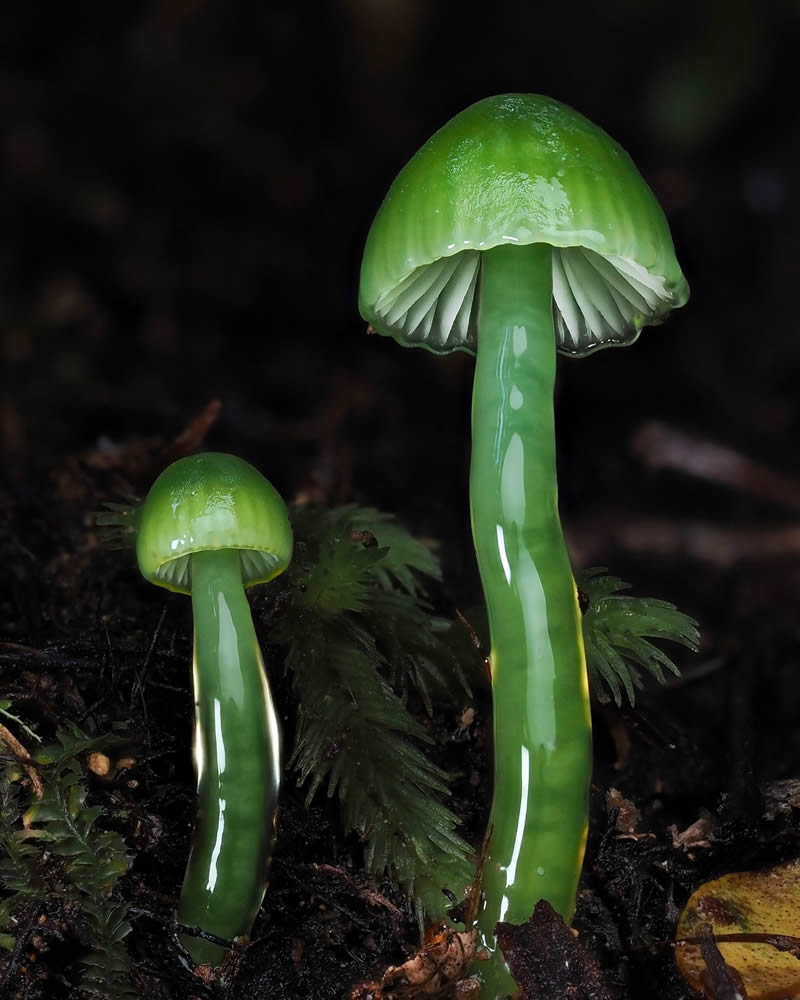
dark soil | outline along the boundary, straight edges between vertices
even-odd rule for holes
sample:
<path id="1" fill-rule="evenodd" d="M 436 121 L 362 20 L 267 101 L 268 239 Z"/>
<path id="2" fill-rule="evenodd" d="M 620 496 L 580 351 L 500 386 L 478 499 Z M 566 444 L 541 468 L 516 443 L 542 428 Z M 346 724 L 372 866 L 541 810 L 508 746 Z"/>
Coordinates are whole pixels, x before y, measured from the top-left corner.
<path id="1" fill-rule="evenodd" d="M 148 4 L 5 5 L 0 13 L 2 158 L 0 475 L 0 692 L 27 721 L 49 735 L 68 720 L 98 734 L 123 721 L 143 734 L 135 769 L 91 790 L 137 855 L 123 890 L 138 912 L 128 941 L 142 997 L 336 998 L 414 952 L 417 928 L 400 895 L 360 874 L 360 848 L 322 797 L 308 810 L 292 779 L 285 783 L 271 885 L 249 949 L 228 969 L 228 985 L 202 984 L 180 963 L 168 921 L 186 856 L 192 816 L 190 604 L 143 584 L 129 555 L 100 547 L 91 514 L 105 501 L 144 491 L 169 458 L 201 446 L 234 452 L 262 469 L 286 497 L 369 504 L 394 512 L 417 534 L 439 540 L 449 601 L 465 609 L 480 602 L 467 507 L 471 358 L 439 359 L 366 334 L 356 306 L 359 254 L 369 222 L 396 170 L 438 125 L 475 98 L 510 89 L 551 93 L 597 120 L 629 150 L 664 204 L 694 296 L 688 306 L 631 348 L 561 365 L 557 395 L 561 510 L 575 563 L 608 566 L 643 594 L 669 599 L 701 622 L 701 653 L 675 653 L 684 675 L 643 693 L 634 709 L 596 708 L 592 827 L 576 923 L 611 995 L 636 1000 L 689 998 L 669 948 L 679 910 L 705 879 L 792 858 L 798 851 L 800 812 L 789 806 L 768 821 L 763 796 L 769 782 L 799 777 L 800 453 L 800 342 L 795 295 L 800 264 L 800 146 L 796 108 L 797 6 L 676 3 L 528 6 L 501 0 L 484 9 L 448 3 L 267 5 L 251 10 L 200 0 Z M 66 948 L 33 960 L 23 955 L 5 972 L 7 997 L 71 997 Z M 621 836 L 606 794 L 612 787 L 642 812 L 634 836 Z M 484 702 L 471 731 L 475 758 L 487 774 Z M 677 836 L 705 816 L 714 830 L 699 843 Z M 474 826 L 488 796 L 485 781 L 466 811 Z M 291 740 L 293 704 L 286 683 L 278 692 Z M 707 443 L 735 453 L 720 460 Z"/>

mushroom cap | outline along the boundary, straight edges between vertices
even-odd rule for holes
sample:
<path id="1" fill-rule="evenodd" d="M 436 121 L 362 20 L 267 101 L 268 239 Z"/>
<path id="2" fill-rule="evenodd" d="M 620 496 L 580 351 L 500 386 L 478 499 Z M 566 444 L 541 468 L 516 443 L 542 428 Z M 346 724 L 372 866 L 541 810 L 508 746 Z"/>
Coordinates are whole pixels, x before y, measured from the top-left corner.
<path id="1" fill-rule="evenodd" d="M 248 586 L 270 580 L 285 570 L 291 558 L 293 537 L 285 503 L 273 486 L 250 464 L 232 455 L 210 452 L 182 458 L 163 471 L 152 486 L 141 509 L 136 542 L 137 558 L 141 573 L 150 582 L 180 593 L 191 594 L 191 555 L 202 551 L 232 549 L 239 550 L 243 585 Z"/>
<path id="2" fill-rule="evenodd" d="M 407 346 L 419 345 L 439 354 L 458 349 L 476 352 L 481 251 L 506 243 L 547 243 L 553 247 L 553 310 L 558 349 L 580 356 L 600 347 L 631 342 L 645 325 L 657 323 L 688 300 L 689 288 L 679 267 L 664 212 L 626 152 L 598 126 L 564 104 L 540 95 L 507 94 L 484 99 L 462 111 L 431 137 L 398 174 L 372 224 L 362 259 L 359 311 L 375 330 Z"/>

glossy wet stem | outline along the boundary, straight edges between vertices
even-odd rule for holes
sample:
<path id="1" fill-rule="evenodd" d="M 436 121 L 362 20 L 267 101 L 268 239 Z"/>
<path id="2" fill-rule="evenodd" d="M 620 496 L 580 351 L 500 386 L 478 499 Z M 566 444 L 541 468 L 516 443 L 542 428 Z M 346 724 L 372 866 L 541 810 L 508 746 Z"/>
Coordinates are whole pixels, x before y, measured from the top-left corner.
<path id="1" fill-rule="evenodd" d="M 494 930 L 497 921 L 524 922 L 540 898 L 546 898 L 567 921 L 572 917 L 586 834 L 588 785 L 591 771 L 591 731 L 581 627 L 576 591 L 558 516 L 553 403 L 556 351 L 552 315 L 551 249 L 544 243 L 526 246 L 501 246 L 485 252 L 482 259 L 479 326 L 472 418 L 473 439 L 470 490 L 473 537 L 490 620 L 495 754 L 494 794 L 483 886 L 486 900 L 479 921 L 482 940 L 493 954 L 490 962 L 477 964 L 487 984 L 484 996 L 501 998 L 516 988 L 495 945 Z"/>
<path id="2" fill-rule="evenodd" d="M 238 551 L 224 550 L 192 554 L 192 597 L 195 627 L 193 672 L 195 705 L 195 757 L 198 781 L 198 815 L 177 915 L 179 923 L 200 927 L 227 939 L 249 933 L 266 889 L 268 868 L 275 832 L 275 818 L 280 780 L 280 731 L 243 585 Z M 200 939 L 184 936 L 183 941 L 196 963 L 219 964 L 224 949 Z"/>

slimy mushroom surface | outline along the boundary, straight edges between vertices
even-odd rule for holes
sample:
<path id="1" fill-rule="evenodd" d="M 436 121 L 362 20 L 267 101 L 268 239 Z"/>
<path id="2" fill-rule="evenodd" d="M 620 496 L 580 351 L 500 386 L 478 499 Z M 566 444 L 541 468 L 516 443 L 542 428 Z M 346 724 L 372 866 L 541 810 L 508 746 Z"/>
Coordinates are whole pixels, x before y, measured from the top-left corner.
<path id="1" fill-rule="evenodd" d="M 231 455 L 207 453 L 178 460 L 159 476 L 145 499 L 139 522 L 136 551 L 141 572 L 150 582 L 192 597 L 194 620 L 193 682 L 195 705 L 194 759 L 197 772 L 198 814 L 177 913 L 178 922 L 230 939 L 249 933 L 263 898 L 274 835 L 281 770 L 279 724 L 244 588 L 271 580 L 287 567 L 292 553 L 292 534 L 284 502 L 268 481 L 248 463 Z M 185 936 L 183 941 L 196 963 L 216 965 L 222 960 L 224 949 L 203 939 Z"/>
<path id="2" fill-rule="evenodd" d="M 678 265 L 664 213 L 627 154 L 606 133 L 566 105 L 539 95 L 508 94 L 483 100 L 457 115 L 423 146 L 395 179 L 370 229 L 363 258 L 359 299 L 361 314 L 377 332 L 440 354 L 460 349 L 476 354 L 473 395 L 470 500 L 473 538 L 490 620 L 495 762 L 494 796 L 487 837 L 480 933 L 492 960 L 480 964 L 489 997 L 504 997 L 516 989 L 495 943 L 497 921 L 525 922 L 539 899 L 546 898 L 567 921 L 572 917 L 588 822 L 587 794 L 591 773 L 591 733 L 585 660 L 576 590 L 558 515 L 553 400 L 557 350 L 580 357 L 604 346 L 632 343 L 645 325 L 658 323 L 688 299 L 688 286 Z"/>

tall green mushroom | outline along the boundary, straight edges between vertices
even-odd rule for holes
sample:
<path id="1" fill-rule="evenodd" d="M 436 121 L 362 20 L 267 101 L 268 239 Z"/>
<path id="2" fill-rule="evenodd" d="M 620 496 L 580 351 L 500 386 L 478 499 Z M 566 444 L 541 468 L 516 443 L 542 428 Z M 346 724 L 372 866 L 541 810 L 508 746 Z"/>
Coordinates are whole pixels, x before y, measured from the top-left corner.
<path id="1" fill-rule="evenodd" d="M 160 475 L 148 493 L 140 514 L 136 544 L 140 572 L 152 583 L 192 597 L 194 621 L 193 677 L 195 705 L 194 750 L 198 791 L 197 820 L 177 913 L 178 921 L 228 939 L 249 933 L 264 895 L 274 832 L 281 769 L 279 724 L 244 588 L 271 580 L 286 569 L 292 554 L 292 533 L 285 504 L 271 484 L 253 466 L 229 454 L 205 453 L 177 460 Z M 204 939 L 186 936 L 183 941 L 196 963 L 219 964 L 225 949 Z"/>
<path id="2" fill-rule="evenodd" d="M 476 354 L 472 416 L 471 513 L 474 542 L 490 620 L 495 752 L 495 782 L 483 884 L 485 900 L 479 920 L 483 942 L 493 955 L 484 972 L 488 987 L 501 997 L 515 987 L 496 949 L 494 931 L 497 921 L 526 921 L 540 897 L 547 899 L 568 921 L 572 916 L 587 830 L 587 792 L 591 771 L 591 737 L 586 672 L 576 590 L 558 516 L 553 401 L 557 350 L 578 357 L 605 346 L 630 344 L 645 325 L 657 323 L 688 299 L 688 287 L 677 262 L 664 213 L 627 154 L 605 132 L 567 106 L 543 96 L 510 94 L 484 99 L 454 117 L 423 146 L 395 179 L 370 229 L 362 262 L 359 307 L 372 328 L 406 346 L 418 345 L 438 354 L 461 349 Z"/>

